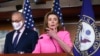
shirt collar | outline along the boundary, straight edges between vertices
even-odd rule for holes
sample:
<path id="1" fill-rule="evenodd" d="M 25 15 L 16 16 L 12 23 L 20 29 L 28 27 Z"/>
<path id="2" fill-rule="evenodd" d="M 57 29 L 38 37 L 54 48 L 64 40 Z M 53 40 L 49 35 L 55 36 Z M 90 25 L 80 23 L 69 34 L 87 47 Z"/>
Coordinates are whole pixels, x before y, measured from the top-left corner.
<path id="1" fill-rule="evenodd" d="M 25 26 L 23 26 L 21 30 L 20 28 L 20 32 L 23 32 L 25 30 Z"/>

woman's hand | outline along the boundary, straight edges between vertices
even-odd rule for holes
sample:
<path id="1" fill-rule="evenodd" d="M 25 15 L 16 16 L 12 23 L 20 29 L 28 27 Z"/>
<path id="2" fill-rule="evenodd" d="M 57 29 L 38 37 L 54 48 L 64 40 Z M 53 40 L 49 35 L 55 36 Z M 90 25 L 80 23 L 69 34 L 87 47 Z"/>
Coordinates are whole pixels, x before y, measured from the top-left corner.
<path id="1" fill-rule="evenodd" d="M 51 37 L 55 39 L 57 35 L 57 29 L 46 28 L 47 32 L 47 34 Z"/>

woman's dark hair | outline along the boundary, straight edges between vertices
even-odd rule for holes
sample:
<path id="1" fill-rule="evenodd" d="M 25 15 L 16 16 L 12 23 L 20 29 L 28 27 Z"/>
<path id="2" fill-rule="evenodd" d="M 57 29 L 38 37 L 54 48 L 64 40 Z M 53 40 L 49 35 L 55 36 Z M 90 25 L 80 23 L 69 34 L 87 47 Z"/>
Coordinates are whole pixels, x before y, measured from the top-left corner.
<path id="1" fill-rule="evenodd" d="M 58 31 L 62 29 L 60 20 L 57 14 L 51 11 L 47 13 L 44 18 L 44 32 L 46 27 L 47 29 L 48 25 L 48 16 L 54 14 L 52 15 L 56 15 L 58 19 L 58 28 L 57 29 Z"/>

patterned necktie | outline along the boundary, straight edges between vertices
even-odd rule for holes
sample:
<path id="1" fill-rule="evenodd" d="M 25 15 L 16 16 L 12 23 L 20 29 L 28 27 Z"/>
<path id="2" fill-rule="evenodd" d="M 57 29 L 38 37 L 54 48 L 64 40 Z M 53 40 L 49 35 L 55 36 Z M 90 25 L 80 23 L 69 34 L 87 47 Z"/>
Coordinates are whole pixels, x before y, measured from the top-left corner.
<path id="1" fill-rule="evenodd" d="M 21 32 L 17 31 L 17 34 L 14 40 L 13 44 L 14 48 L 16 47 L 18 38 L 20 33 Z"/>

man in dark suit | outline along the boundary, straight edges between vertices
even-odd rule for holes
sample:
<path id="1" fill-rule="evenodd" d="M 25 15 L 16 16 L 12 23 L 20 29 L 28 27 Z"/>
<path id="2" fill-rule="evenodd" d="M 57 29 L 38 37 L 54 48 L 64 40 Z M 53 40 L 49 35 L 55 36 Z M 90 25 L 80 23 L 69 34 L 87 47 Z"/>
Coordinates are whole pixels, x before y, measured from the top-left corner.
<path id="1" fill-rule="evenodd" d="M 37 32 L 34 31 L 30 29 L 25 28 L 24 22 L 25 22 L 23 14 L 19 12 L 14 12 L 12 15 L 11 19 L 12 21 L 12 25 L 14 29 L 14 30 L 6 35 L 5 44 L 4 49 L 4 53 L 8 54 L 9 53 L 20 53 L 18 54 L 27 53 L 31 53 L 34 49 L 38 39 L 38 35 Z"/>

